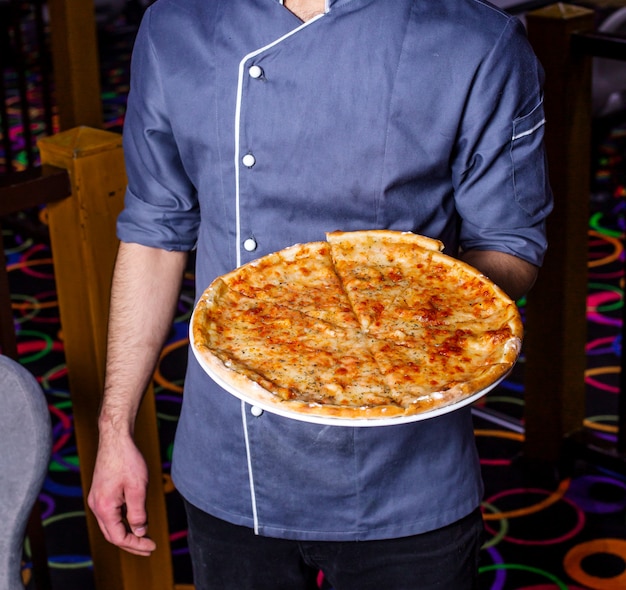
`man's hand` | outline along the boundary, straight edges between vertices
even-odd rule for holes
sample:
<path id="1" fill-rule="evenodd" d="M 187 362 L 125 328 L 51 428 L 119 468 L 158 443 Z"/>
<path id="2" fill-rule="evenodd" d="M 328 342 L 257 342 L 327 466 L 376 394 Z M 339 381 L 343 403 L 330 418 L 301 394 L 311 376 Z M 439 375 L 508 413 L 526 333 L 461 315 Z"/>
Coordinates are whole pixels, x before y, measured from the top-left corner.
<path id="1" fill-rule="evenodd" d="M 145 505 L 148 476 L 146 464 L 141 454 L 130 437 L 121 437 L 105 435 L 101 439 L 90 492 L 88 498 L 88 504 L 96 517 L 101 530 L 107 541 L 131 553 L 142 556 L 149 556 L 156 547 L 154 541 L 147 537 L 147 517 Z"/>

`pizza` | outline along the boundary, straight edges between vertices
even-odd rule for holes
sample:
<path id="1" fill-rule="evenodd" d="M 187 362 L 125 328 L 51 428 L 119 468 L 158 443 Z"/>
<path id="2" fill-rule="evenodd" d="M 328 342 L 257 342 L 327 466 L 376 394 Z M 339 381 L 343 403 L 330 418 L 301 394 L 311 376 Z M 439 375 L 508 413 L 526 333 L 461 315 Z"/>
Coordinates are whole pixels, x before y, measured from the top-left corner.
<path id="1" fill-rule="evenodd" d="M 498 287 L 470 265 L 444 254 L 442 242 L 413 233 L 383 230 L 326 233 L 326 241 L 298 244 L 257 259 L 215 279 L 198 300 L 191 319 L 190 334 L 193 350 L 203 368 L 231 393 L 271 411 L 305 419 L 318 418 L 373 422 L 383 419 L 417 419 L 480 395 L 507 375 L 519 356 L 523 329 L 517 305 Z"/>

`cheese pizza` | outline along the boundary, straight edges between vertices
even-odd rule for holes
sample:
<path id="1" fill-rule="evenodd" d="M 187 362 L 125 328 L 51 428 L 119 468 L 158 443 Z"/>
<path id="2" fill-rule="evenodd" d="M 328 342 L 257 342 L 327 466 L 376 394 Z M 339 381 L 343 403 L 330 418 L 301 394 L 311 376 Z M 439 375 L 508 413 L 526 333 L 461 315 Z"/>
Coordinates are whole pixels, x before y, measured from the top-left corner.
<path id="1" fill-rule="evenodd" d="M 519 356 L 523 329 L 517 306 L 500 288 L 474 268 L 443 253 L 442 242 L 412 233 L 383 230 L 327 233 L 327 241 L 298 244 L 250 262 L 216 279 L 202 294 L 192 316 L 190 334 L 193 350 L 204 369 L 230 392 L 271 411 L 303 419 L 374 423 L 381 420 L 421 419 L 442 408 L 453 409 L 499 382 L 511 369 Z"/>

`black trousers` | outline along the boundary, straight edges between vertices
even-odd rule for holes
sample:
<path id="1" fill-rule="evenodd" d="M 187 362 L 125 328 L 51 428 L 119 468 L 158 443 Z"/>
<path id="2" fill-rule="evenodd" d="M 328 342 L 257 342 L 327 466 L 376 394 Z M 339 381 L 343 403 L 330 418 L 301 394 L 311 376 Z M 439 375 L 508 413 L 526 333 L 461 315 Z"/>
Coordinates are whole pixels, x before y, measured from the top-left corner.
<path id="1" fill-rule="evenodd" d="M 257 536 L 251 529 L 231 524 L 211 516 L 186 502 L 190 550 L 196 590 L 317 590 L 321 571 L 324 577 L 324 587 L 339 590 L 475 590 L 477 586 L 478 559 L 483 532 L 482 516 L 479 510 L 453 524 L 437 530 L 409 537 L 377 541 L 336 542 L 332 541 L 296 541 Z"/>

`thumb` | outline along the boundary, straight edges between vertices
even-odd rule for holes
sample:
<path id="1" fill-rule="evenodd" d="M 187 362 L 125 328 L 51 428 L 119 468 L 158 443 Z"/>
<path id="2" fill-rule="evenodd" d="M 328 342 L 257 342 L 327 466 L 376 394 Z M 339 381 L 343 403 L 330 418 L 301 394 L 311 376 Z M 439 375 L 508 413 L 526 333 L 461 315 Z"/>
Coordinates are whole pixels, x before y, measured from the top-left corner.
<path id="1" fill-rule="evenodd" d="M 145 494 L 141 493 L 137 494 L 129 494 L 127 493 L 125 498 L 126 502 L 126 520 L 131 531 L 135 536 L 142 537 L 147 534 L 147 515 L 145 507 Z"/>

